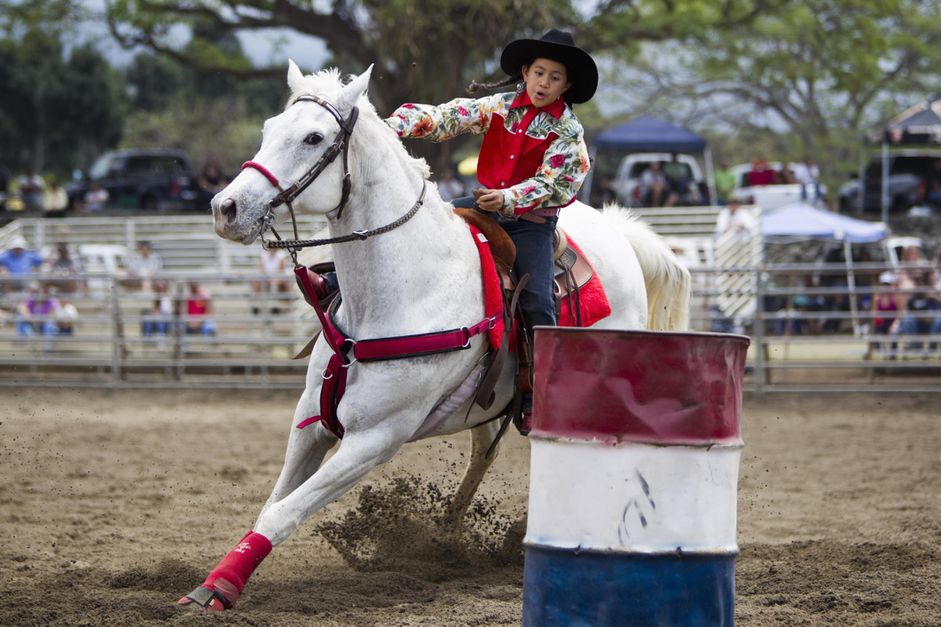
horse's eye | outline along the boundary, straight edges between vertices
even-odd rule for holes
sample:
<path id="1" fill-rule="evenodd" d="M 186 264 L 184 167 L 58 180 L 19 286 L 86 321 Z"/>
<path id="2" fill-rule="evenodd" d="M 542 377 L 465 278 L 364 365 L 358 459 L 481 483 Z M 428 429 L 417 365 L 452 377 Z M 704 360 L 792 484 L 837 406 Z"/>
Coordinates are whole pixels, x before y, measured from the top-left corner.
<path id="1" fill-rule="evenodd" d="M 309 145 L 315 145 L 319 143 L 324 139 L 323 135 L 317 132 L 314 132 L 305 137 L 304 142 Z"/>

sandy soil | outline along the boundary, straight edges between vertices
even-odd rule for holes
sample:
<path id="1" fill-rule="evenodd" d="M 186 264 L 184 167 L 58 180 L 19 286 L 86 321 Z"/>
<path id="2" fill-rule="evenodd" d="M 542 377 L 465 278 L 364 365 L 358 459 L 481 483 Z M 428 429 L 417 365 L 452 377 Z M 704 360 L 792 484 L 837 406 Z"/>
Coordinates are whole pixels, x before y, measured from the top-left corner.
<path id="1" fill-rule="evenodd" d="M 346 496 L 310 520 L 268 558 L 250 582 L 235 611 L 219 616 L 177 609 L 174 599 L 193 588 L 252 523 L 278 472 L 293 404 L 290 394 L 277 395 L 151 391 L 1 390 L 0 398 L 0 625 L 167 625 L 494 625 L 519 623 L 521 612 L 522 556 L 519 534 L 526 501 L 528 446 L 525 439 L 511 433 L 470 517 L 469 531 L 459 542 L 445 536 L 432 524 L 463 465 L 467 435 L 413 444 Z M 941 610 L 941 403 L 937 397 L 881 396 L 774 396 L 747 400 L 742 424 L 746 443 L 740 485 L 737 621 L 742 625 L 793 624 L 937 625 Z"/>

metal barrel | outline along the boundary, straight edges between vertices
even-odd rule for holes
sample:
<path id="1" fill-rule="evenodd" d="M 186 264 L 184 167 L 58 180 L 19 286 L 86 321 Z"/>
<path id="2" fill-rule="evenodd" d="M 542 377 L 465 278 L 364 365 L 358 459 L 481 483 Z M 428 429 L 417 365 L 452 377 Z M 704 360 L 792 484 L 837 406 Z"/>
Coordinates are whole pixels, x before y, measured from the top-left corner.
<path id="1" fill-rule="evenodd" d="M 747 337 L 727 334 L 626 331 L 539 327 L 535 339 L 535 389 L 531 452 L 531 476 L 525 551 L 523 625 L 732 625 L 734 621 L 734 564 L 738 549 L 736 540 L 737 480 L 742 443 L 739 428 Z"/>

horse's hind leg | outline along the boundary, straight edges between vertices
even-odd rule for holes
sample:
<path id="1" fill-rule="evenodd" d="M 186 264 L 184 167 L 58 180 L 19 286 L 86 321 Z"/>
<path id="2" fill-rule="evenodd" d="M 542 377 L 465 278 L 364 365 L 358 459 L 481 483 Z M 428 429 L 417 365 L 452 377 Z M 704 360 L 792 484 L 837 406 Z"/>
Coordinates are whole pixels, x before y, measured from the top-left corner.
<path id="1" fill-rule="evenodd" d="M 471 430 L 471 454 L 461 482 L 445 514 L 444 523 L 452 528 L 456 528 L 460 526 L 474 496 L 486 472 L 495 459 L 499 450 L 500 442 L 495 446 L 488 457 L 487 454 L 500 428 L 500 420 L 493 420 Z"/>

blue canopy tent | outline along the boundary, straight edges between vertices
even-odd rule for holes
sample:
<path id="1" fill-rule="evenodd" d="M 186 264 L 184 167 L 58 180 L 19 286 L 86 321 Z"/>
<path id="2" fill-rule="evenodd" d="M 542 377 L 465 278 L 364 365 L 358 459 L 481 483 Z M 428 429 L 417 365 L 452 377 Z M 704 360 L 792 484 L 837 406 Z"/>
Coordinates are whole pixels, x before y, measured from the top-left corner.
<path id="1" fill-rule="evenodd" d="M 790 242 L 811 239 L 837 241 L 843 244 L 847 275 L 847 284 L 850 294 L 849 301 L 854 331 L 858 336 L 860 330 L 856 297 L 856 285 L 851 248 L 852 244 L 861 244 L 877 242 L 888 236 L 889 232 L 885 223 L 860 220 L 817 208 L 804 203 L 794 203 L 763 213 L 761 223 L 761 231 L 765 242 Z"/>
<path id="2" fill-rule="evenodd" d="M 766 240 L 773 238 L 781 240 L 815 239 L 836 240 L 850 244 L 875 242 L 883 239 L 889 234 L 885 224 L 881 222 L 871 222 L 852 218 L 832 212 L 819 209 L 804 203 L 795 203 L 766 212 L 762 215 L 762 233 Z"/>
<path id="3" fill-rule="evenodd" d="M 648 152 L 661 152 L 691 154 L 702 154 L 705 164 L 705 172 L 710 204 L 714 202 L 715 196 L 712 157 L 706 140 L 694 132 L 653 116 L 645 115 L 605 130 L 593 139 L 593 152 L 621 152 L 625 153 Z M 587 199 L 591 184 L 590 180 L 585 182 L 583 198 Z"/>
<path id="4" fill-rule="evenodd" d="M 605 130 L 595 138 L 594 143 L 598 150 L 622 150 L 628 152 L 663 151 L 693 154 L 705 152 L 707 145 L 706 140 L 693 132 L 653 116 L 643 116 Z"/>

